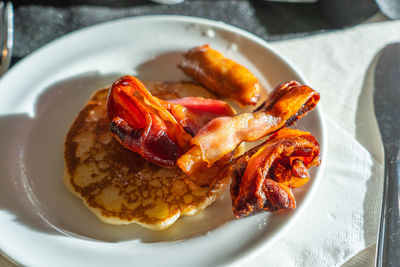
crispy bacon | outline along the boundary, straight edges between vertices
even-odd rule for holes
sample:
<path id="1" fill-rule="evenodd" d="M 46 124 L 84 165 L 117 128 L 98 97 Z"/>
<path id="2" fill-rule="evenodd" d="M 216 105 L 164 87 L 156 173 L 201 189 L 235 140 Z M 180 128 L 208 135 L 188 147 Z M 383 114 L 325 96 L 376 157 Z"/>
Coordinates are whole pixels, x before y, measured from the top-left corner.
<path id="1" fill-rule="evenodd" d="M 260 85 L 256 77 L 251 72 L 241 65 L 225 57 L 217 51 L 210 48 L 208 44 L 202 46 L 194 47 L 184 54 L 181 63 L 177 66 L 180 68 L 188 75 L 205 86 L 206 88 L 220 96 L 231 99 L 237 102 L 241 105 L 256 105 L 256 104 L 260 97 Z"/>
<path id="2" fill-rule="evenodd" d="M 243 142 L 256 141 L 286 126 L 290 126 L 314 108 L 318 102 L 320 97 L 318 93 L 306 85 L 302 85 L 296 81 L 291 81 L 277 86 L 265 102 L 252 113 L 244 113 L 229 117 L 219 117 L 214 119 L 200 129 L 198 133 L 192 138 L 191 142 L 192 146 L 190 150 L 180 157 L 177 162 L 180 168 L 187 174 L 195 173 L 200 168 L 204 167 L 204 162 L 206 162 L 208 167 L 228 153 L 235 150 L 236 147 Z"/>
<path id="3" fill-rule="evenodd" d="M 162 101 L 163 105 L 168 109 L 179 123 L 183 126 L 185 130 L 193 136 L 206 124 L 213 119 L 220 116 L 230 116 L 235 114 L 235 113 L 231 106 L 224 101 L 214 99 L 210 99 L 199 97 L 185 97 L 183 98 L 175 99 L 167 101 Z"/>
<path id="4" fill-rule="evenodd" d="M 139 154 L 147 160 L 157 165 L 165 167 L 175 167 L 177 158 L 184 153 L 190 148 L 190 139 L 198 130 L 212 119 L 219 116 L 230 116 L 235 113 L 230 106 L 223 101 L 211 99 L 198 98 L 194 97 L 178 99 L 171 101 L 165 101 L 153 96 L 137 78 L 130 76 L 124 76 L 117 80 L 112 86 L 109 93 L 107 107 L 108 115 L 111 122 L 111 130 L 114 134 L 117 140 L 125 147 Z"/>
<path id="5" fill-rule="evenodd" d="M 310 133 L 292 129 L 284 128 L 271 136 L 268 140 L 261 145 L 254 148 L 237 158 L 233 164 L 229 167 L 229 171 L 233 179 L 231 186 L 231 195 L 233 211 L 236 218 L 244 217 L 255 213 L 262 210 L 273 211 L 285 209 L 295 208 L 296 204 L 291 188 L 302 185 L 309 180 L 308 167 L 320 165 L 320 160 L 319 155 L 320 151 L 318 142 Z"/>

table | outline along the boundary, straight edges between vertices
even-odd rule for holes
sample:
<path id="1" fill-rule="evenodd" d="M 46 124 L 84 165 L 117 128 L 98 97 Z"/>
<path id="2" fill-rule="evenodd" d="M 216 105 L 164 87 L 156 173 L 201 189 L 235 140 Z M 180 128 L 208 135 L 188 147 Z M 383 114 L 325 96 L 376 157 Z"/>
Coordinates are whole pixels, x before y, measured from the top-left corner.
<path id="1" fill-rule="evenodd" d="M 300 37 L 327 31 L 337 30 L 368 21 L 376 21 L 385 18 L 378 13 L 378 9 L 372 0 L 354 0 L 350 3 L 345 0 L 322 0 L 313 4 L 294 4 L 276 3 L 259 0 L 222 0 L 218 1 L 208 0 L 187 0 L 181 4 L 169 6 L 154 4 L 147 1 L 137 1 L 133 4 L 128 1 L 113 1 L 109 0 L 93 1 L 88 0 L 62 1 L 57 2 L 28 0 L 29 1 L 14 1 L 15 7 L 15 43 L 12 64 L 14 64 L 38 48 L 55 39 L 65 34 L 87 26 L 119 18 L 141 15 L 158 14 L 175 14 L 202 17 L 225 22 L 253 33 L 268 41 L 274 41 Z M 373 266 L 375 246 L 371 246 L 343 265 L 347 267 L 364 265 L 365 266 Z M 0 257 L 0 266 L 15 266 L 4 257 Z"/>

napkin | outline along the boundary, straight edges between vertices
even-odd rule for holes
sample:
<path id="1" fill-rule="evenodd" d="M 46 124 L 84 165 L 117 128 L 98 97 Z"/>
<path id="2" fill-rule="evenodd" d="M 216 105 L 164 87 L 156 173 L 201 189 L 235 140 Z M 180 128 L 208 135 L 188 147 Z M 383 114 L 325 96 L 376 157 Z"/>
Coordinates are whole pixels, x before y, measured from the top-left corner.
<path id="1" fill-rule="evenodd" d="M 299 39 L 276 42 L 272 45 L 302 72 L 310 85 L 321 93 L 320 106 L 323 110 L 328 134 L 328 145 L 326 157 L 326 166 L 321 183 L 312 202 L 297 222 L 275 243 L 243 266 L 338 266 L 363 249 L 376 242 L 379 222 L 383 183 L 383 158 L 382 145 L 373 110 L 373 71 L 381 49 L 388 43 L 400 41 L 400 21 L 365 24 L 341 31 L 321 34 Z"/>

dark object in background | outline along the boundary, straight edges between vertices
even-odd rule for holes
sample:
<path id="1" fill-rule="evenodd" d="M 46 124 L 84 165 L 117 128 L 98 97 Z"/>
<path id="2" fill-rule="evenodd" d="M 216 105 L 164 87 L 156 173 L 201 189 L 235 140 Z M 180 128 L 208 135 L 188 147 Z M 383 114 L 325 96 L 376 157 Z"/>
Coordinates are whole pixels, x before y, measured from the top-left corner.
<path id="1" fill-rule="evenodd" d="M 143 15 L 182 15 L 198 17 L 224 22 L 248 31 L 268 41 L 280 40 L 309 35 L 324 30 L 338 29 L 357 24 L 367 19 L 377 12 L 378 8 L 373 0 L 320 0 L 315 3 L 281 3 L 262 0 L 185 0 L 182 4 L 170 5 L 160 5 L 147 0 L 64 0 L 60 1 L 44 0 L 15 0 L 14 44 L 13 63 L 49 42 L 65 34 L 84 27 L 103 22 L 121 18 Z"/>
<path id="2" fill-rule="evenodd" d="M 147 0 L 14 0 L 13 3 L 15 6 L 28 5 L 36 5 L 55 6 L 60 7 L 64 6 L 81 5 L 94 5 L 98 6 L 119 7 L 128 7 L 142 5 L 151 2 Z"/>
<path id="3" fill-rule="evenodd" d="M 279 3 L 260 0 L 251 0 L 258 18 L 265 26 L 268 31 L 276 40 L 280 38 L 275 35 L 311 32 L 323 30 L 336 29 L 358 24 L 366 20 L 379 11 L 378 8 L 373 0 L 320 0 L 315 3 Z"/>
<path id="4" fill-rule="evenodd" d="M 322 0 L 321 4 L 323 12 L 326 17 L 332 24 L 334 28 L 339 28 L 348 26 L 352 26 L 360 23 L 366 20 L 379 11 L 374 0 Z"/>

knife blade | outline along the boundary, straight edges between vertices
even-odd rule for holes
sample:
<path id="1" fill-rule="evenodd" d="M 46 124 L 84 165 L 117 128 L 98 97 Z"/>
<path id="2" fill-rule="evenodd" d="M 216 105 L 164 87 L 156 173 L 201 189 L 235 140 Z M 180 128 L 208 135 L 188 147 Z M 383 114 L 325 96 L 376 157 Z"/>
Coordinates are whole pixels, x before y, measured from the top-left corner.
<path id="1" fill-rule="evenodd" d="M 400 192 L 399 188 L 400 184 L 400 42 L 386 46 L 378 60 L 375 70 L 374 81 L 374 106 L 375 114 L 381 134 L 385 155 L 384 185 L 382 207 L 376 255 L 376 266 L 399 266 L 400 262 L 400 223 L 399 210 Z"/>

